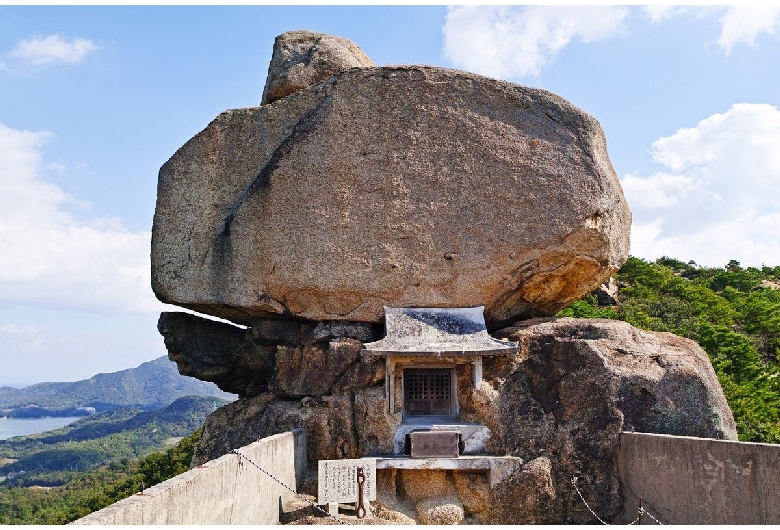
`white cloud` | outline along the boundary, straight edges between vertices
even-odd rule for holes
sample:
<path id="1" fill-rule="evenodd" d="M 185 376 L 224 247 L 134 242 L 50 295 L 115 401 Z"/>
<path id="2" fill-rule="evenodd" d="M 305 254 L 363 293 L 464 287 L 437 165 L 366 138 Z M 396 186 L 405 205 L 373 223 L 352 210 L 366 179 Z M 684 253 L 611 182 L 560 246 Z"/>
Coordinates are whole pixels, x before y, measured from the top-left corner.
<path id="1" fill-rule="evenodd" d="M 44 167 L 45 170 L 50 171 L 63 172 L 67 170 L 67 166 L 64 164 L 60 162 L 53 162 L 46 164 Z"/>
<path id="2" fill-rule="evenodd" d="M 444 28 L 444 55 L 455 67 L 498 78 L 511 78 L 538 75 L 542 67 L 554 60 L 561 50 L 575 38 L 587 43 L 611 37 L 622 32 L 622 23 L 628 12 L 626 7 L 610 6 L 459 6 L 448 8 Z"/>
<path id="3" fill-rule="evenodd" d="M 780 5 L 763 4 L 761 5 L 706 6 L 662 6 L 658 5 L 644 6 L 644 10 L 652 22 L 659 23 L 684 14 L 693 14 L 698 17 L 705 18 L 712 16 L 719 16 L 720 32 L 717 43 L 728 57 L 736 45 L 742 43 L 753 45 L 757 36 L 762 33 L 771 35 L 780 30 Z"/>
<path id="4" fill-rule="evenodd" d="M 76 38 L 69 42 L 58 35 L 52 35 L 45 37 L 36 37 L 29 40 L 21 40 L 16 45 L 7 55 L 29 65 L 38 67 L 60 62 L 75 64 L 83 60 L 87 53 L 98 49 L 92 41 L 86 39 Z"/>
<path id="5" fill-rule="evenodd" d="M 763 104 L 735 104 L 727 112 L 713 115 L 701 121 L 695 127 L 681 129 L 671 136 L 658 139 L 652 146 L 654 160 L 672 170 L 658 172 L 645 178 L 638 175 L 627 175 L 621 181 L 634 218 L 632 230 L 632 254 L 651 259 L 665 255 L 709 265 L 722 266 L 731 258 L 748 265 L 780 264 L 780 235 L 777 231 L 780 221 L 780 112 L 775 106 Z"/>
<path id="6" fill-rule="evenodd" d="M 19 354 L 37 353 L 41 351 L 45 341 L 42 330 L 39 326 L 12 323 L 0 326 L 0 345 L 2 349 L 0 356 L 9 356 L 2 365 L 6 368 L 16 368 L 13 364 L 13 360 L 18 358 Z M 0 380 L 0 387 L 4 382 Z M 5 377 L 9 377 L 6 372 Z"/>
<path id="7" fill-rule="evenodd" d="M 15 130 L 0 124 L 0 297 L 1 301 L 94 310 L 106 312 L 158 311 L 162 306 L 151 293 L 149 256 L 150 232 L 127 232 L 118 219 L 102 218 L 79 219 L 67 209 L 84 205 L 53 184 L 41 179 L 41 148 L 48 134 Z"/>
<path id="8" fill-rule="evenodd" d="M 0 335 L 26 335 L 33 334 L 38 332 L 37 326 L 13 324 L 14 323 L 0 326 Z"/>
<path id="9" fill-rule="evenodd" d="M 773 34 L 776 30 L 780 29 L 780 5 L 761 4 L 763 5 L 747 5 L 729 6 L 721 18 L 721 32 L 717 42 L 728 56 L 736 44 L 744 42 L 752 45 L 756 37 L 761 33 Z"/>
<path id="10" fill-rule="evenodd" d="M 652 22 L 661 22 L 684 13 L 684 12 L 689 10 L 690 6 L 668 5 L 649 5 L 643 6 L 644 12 L 648 15 Z"/>
<path id="11" fill-rule="evenodd" d="M 645 179 L 634 175 L 627 175 L 622 181 L 622 186 L 626 195 L 632 197 L 633 202 L 647 208 L 668 208 L 674 206 L 678 201 L 697 189 L 697 185 L 692 178 L 682 175 L 677 175 L 666 173 L 657 173 Z"/>

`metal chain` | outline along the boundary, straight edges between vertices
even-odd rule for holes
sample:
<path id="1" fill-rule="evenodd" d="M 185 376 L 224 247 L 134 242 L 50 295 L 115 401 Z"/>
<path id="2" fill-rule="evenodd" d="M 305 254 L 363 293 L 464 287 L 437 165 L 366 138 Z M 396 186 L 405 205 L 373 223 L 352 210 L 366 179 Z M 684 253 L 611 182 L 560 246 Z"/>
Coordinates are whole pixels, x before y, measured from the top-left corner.
<path id="1" fill-rule="evenodd" d="M 601 519 L 591 508 L 585 500 L 577 486 L 577 477 L 573 477 L 571 482 L 582 501 L 594 517 L 601 523 L 605 525 L 610 525 Z"/>
<path id="2" fill-rule="evenodd" d="M 239 456 L 239 461 L 240 463 L 242 458 L 244 459 L 279 484 L 313 507 L 326 516 L 336 521 L 340 524 L 346 525 L 347 523 L 329 513 L 302 495 L 297 492 L 292 488 L 261 467 L 246 456 L 236 449 L 233 449 L 232 452 Z"/>
<path id="3" fill-rule="evenodd" d="M 601 519 L 591 508 L 585 500 L 583 496 L 577 487 L 577 477 L 573 477 L 571 482 L 580 498 L 592 515 L 601 523 L 605 525 L 609 525 L 610 524 Z M 665 523 L 660 522 L 656 517 L 651 514 L 643 507 L 638 507 L 638 515 L 636 519 L 629 523 L 626 524 L 630 525 L 634 525 L 638 523 L 642 515 L 647 515 L 655 521 L 658 525 L 662 525 Z"/>
<path id="4" fill-rule="evenodd" d="M 643 508 L 641 508 L 641 513 L 648 515 L 651 518 L 658 524 L 661 525 L 665 525 L 654 516 L 648 512 Z"/>

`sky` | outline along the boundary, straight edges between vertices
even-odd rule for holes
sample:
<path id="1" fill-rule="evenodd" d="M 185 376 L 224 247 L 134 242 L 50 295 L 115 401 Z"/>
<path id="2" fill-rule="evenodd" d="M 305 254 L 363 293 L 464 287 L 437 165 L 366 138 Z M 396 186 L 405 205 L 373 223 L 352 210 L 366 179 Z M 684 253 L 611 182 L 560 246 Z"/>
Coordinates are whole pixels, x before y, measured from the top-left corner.
<path id="1" fill-rule="evenodd" d="M 594 116 L 604 128 L 610 157 L 633 214 L 630 254 L 650 260 L 665 255 L 707 266 L 723 266 L 732 258 L 747 266 L 780 265 L 780 7 L 442 6 L 263 6 L 195 7 L 0 6 L 0 384 L 19 386 L 42 381 L 73 381 L 134 366 L 167 353 L 155 326 L 160 311 L 177 309 L 158 303 L 150 288 L 149 248 L 159 166 L 223 110 L 259 105 L 275 36 L 287 30 L 306 29 L 350 38 L 378 65 L 423 64 L 462 69 L 555 92 Z"/>

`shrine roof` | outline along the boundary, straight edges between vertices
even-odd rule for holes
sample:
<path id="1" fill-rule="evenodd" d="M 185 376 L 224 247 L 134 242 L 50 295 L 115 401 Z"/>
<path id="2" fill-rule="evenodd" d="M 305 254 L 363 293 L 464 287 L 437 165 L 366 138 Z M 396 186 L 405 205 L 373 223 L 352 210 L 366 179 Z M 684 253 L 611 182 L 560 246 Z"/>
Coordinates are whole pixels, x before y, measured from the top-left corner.
<path id="1" fill-rule="evenodd" d="M 494 339 L 488 335 L 484 318 L 484 306 L 469 308 L 397 308 L 385 307 L 385 317 L 386 337 L 378 341 L 364 344 L 362 351 L 363 355 L 387 356 L 391 355 L 406 356 L 459 355 L 496 355 L 517 353 L 519 343 Z"/>

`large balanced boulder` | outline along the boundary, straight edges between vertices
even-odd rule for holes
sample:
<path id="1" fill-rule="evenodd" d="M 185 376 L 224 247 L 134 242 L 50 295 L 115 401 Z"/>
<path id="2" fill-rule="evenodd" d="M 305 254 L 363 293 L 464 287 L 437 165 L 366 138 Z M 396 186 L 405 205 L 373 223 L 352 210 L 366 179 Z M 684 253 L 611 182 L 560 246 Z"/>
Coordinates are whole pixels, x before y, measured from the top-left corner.
<path id="1" fill-rule="evenodd" d="M 226 111 L 186 144 L 160 169 L 152 242 L 152 286 L 160 300 L 249 325 L 252 316 L 282 316 L 316 320 L 382 321 L 384 307 L 485 307 L 485 318 L 491 330 L 522 317 L 549 315 L 606 281 L 626 261 L 631 216 L 607 152 L 603 131 L 596 120 L 567 101 L 551 93 L 456 70 L 418 66 L 350 69 L 266 106 Z"/>
<path id="2" fill-rule="evenodd" d="M 298 30 L 277 38 L 261 107 L 227 110 L 178 150 L 160 170 L 152 237 L 152 287 L 159 300 L 243 324 L 245 328 L 181 313 L 163 313 L 158 324 L 170 354 L 182 373 L 213 381 L 241 398 L 209 415 L 193 463 L 215 458 L 260 438 L 301 426 L 307 430 L 308 462 L 394 453 L 403 413 L 388 406 L 384 382 L 400 373 L 385 373 L 393 364 L 360 356 L 363 345 L 379 340 L 385 307 L 461 308 L 483 306 L 486 324 L 496 337 L 519 342 L 519 354 L 486 356 L 480 365 L 458 364 L 454 369 L 459 421 L 479 425 L 485 452 L 509 457 L 506 473 L 441 472 L 412 470 L 383 477 L 390 499 L 412 502 L 419 521 L 441 523 L 472 521 L 502 524 L 596 522 L 592 513 L 572 496 L 573 481 L 601 518 L 615 521 L 622 507 L 616 459 L 622 430 L 736 439 L 735 424 L 706 355 L 694 342 L 669 334 L 643 332 L 623 322 L 569 319 L 517 319 L 550 315 L 607 281 L 627 258 L 631 215 L 607 154 L 604 135 L 597 121 L 570 103 L 548 92 L 460 71 L 424 66 L 377 67 L 349 40 Z"/>

